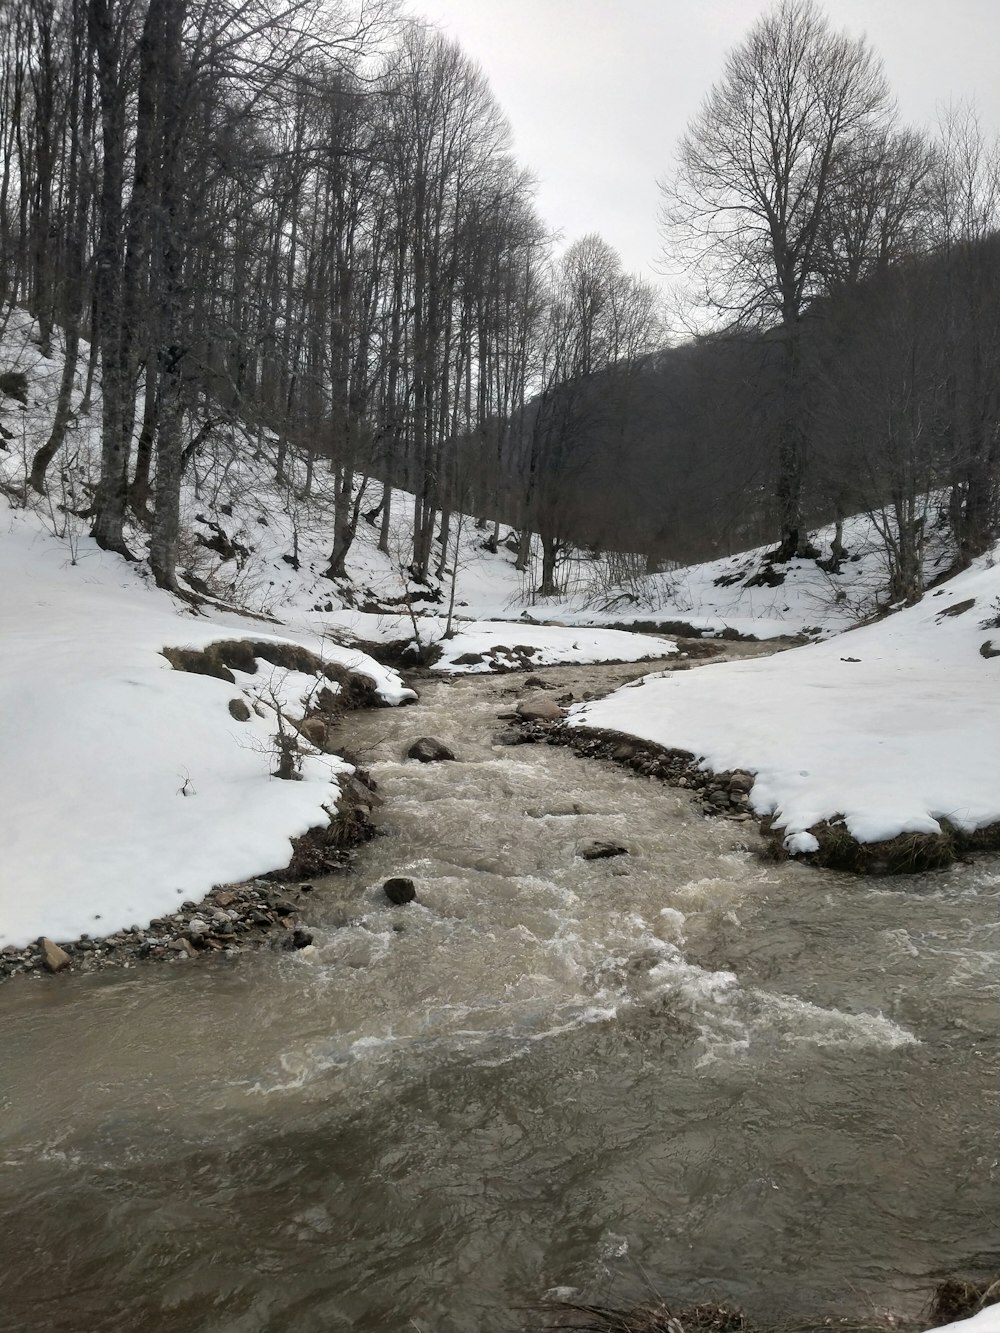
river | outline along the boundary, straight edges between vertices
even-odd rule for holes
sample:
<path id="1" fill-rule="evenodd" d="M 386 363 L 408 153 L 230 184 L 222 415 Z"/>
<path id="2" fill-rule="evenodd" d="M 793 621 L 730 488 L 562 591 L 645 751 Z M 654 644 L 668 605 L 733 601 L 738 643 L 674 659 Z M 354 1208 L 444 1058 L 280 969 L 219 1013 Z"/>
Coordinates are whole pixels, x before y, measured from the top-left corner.
<path id="1" fill-rule="evenodd" d="M 916 1312 L 942 1274 L 984 1275 L 997 1267 L 1000 1181 L 1000 864 L 995 859 L 903 880 L 867 880 L 757 859 L 754 826 L 704 817 L 687 793 L 555 746 L 498 747 L 496 714 L 516 698 L 517 676 L 427 682 L 416 707 L 348 717 L 344 737 L 373 770 L 385 798 L 381 836 L 359 854 L 356 874 L 317 885 L 311 900 L 316 949 L 25 981 L 0 986 L 0 1327 L 8 1333 L 329 1333 L 338 1330 L 508 1333 L 540 1318 L 525 1312 L 549 1293 L 613 1300 L 731 1300 L 762 1321 Z M 559 690 L 606 689 L 641 669 L 608 666 L 544 672 Z M 400 757 L 420 734 L 452 744 L 459 762 L 424 766 Z M 391 908 L 379 886 L 392 873 L 414 877 L 418 901 Z M 589 862 L 577 854 L 591 838 L 623 842 L 631 855 Z"/>

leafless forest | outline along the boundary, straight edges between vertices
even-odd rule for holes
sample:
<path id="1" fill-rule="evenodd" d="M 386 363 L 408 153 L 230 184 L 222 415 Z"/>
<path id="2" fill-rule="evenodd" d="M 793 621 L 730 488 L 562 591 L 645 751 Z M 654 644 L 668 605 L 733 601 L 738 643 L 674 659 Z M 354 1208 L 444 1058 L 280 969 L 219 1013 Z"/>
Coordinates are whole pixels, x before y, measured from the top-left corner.
<path id="1" fill-rule="evenodd" d="M 156 581 L 175 586 L 181 477 L 217 428 L 235 420 L 274 443 L 278 477 L 292 455 L 305 462 L 307 491 L 320 470 L 333 495 L 329 574 L 338 578 L 362 520 L 388 527 L 393 504 L 413 504 L 412 576 L 423 581 L 438 573 L 455 513 L 474 513 L 489 544 L 501 539 L 501 524 L 542 539 L 541 593 L 556 590 L 561 552 L 574 543 L 635 552 L 655 564 L 773 540 L 776 560 L 809 555 L 808 527 L 864 509 L 878 515 L 898 599 L 920 596 L 924 533 L 933 522 L 950 526 L 957 563 L 967 563 L 996 537 L 1000 507 L 1000 158 L 971 106 L 954 105 L 931 136 L 900 124 L 877 52 L 830 26 L 817 6 L 798 0 L 778 4 L 736 46 L 691 120 L 661 194 L 665 264 L 683 275 L 685 302 L 664 314 L 661 288 L 626 273 L 613 249 L 593 234 L 555 244 L 535 209 L 531 173 L 512 156 L 506 119 L 474 61 L 440 34 L 401 20 L 390 3 L 259 0 L 7 0 L 0 11 L 0 294 L 3 312 L 25 306 L 35 317 L 42 349 L 63 361 L 61 392 L 50 439 L 30 462 L 25 488 L 41 494 L 79 414 L 100 414 L 102 449 L 85 512 L 100 545 L 126 554 L 133 525 L 148 526 Z"/>

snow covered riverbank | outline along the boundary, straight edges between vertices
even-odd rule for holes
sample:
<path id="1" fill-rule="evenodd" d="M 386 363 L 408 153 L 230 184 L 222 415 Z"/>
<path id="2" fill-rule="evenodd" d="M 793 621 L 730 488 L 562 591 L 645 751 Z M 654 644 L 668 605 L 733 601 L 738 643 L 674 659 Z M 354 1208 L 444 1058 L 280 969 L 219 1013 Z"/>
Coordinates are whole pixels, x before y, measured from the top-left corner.
<path id="1" fill-rule="evenodd" d="M 880 843 L 904 833 L 939 834 L 945 826 L 969 835 L 1000 820 L 1000 568 L 986 557 L 916 605 L 852 633 L 763 660 L 730 663 L 683 675 L 659 674 L 573 711 L 570 726 L 623 732 L 665 747 L 690 750 L 711 770 L 744 769 L 756 775 L 750 800 L 757 815 L 771 815 L 791 853 L 816 853 L 818 826 L 836 820 L 858 844 Z"/>
<path id="2" fill-rule="evenodd" d="M 184 899 L 200 899 L 212 886 L 278 869 L 289 863 L 292 839 L 327 821 L 352 766 L 311 746 L 300 757 L 300 781 L 275 780 L 277 708 L 301 717 L 303 696 L 317 688 L 317 677 L 264 664 L 255 673 L 232 671 L 233 682 L 172 669 L 162 652 L 165 647 L 199 649 L 224 639 L 288 643 L 259 622 L 234 616 L 200 617 L 138 578 L 134 568 L 81 539 L 76 558 L 30 514 L 4 513 L 0 544 L 0 808 L 3 812 L 4 873 L 0 881 L 0 947 L 19 946 L 43 934 L 59 939 L 106 935 L 175 910 Z M 296 635 L 322 661 L 369 678 L 385 705 L 413 697 L 396 674 L 356 650 Z M 335 694 L 337 681 L 323 682 Z"/>

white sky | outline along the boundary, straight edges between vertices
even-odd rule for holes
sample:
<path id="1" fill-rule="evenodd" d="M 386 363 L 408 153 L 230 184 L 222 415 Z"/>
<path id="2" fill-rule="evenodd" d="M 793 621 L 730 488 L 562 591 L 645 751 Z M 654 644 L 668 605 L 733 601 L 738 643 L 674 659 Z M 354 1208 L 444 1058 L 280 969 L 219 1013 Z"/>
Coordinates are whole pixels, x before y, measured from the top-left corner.
<path id="1" fill-rule="evenodd" d="M 544 220 L 568 241 L 591 230 L 599 231 L 621 254 L 627 268 L 653 278 L 660 247 L 656 219 L 659 197 L 655 182 L 670 169 L 674 147 L 686 123 L 721 72 L 726 51 L 738 42 L 769 0 L 406 0 L 405 11 L 430 19 L 455 38 L 482 67 L 513 126 L 517 158 L 539 178 L 538 206 Z M 882 58 L 904 120 L 929 125 L 948 100 L 974 96 L 984 128 L 992 134 L 1000 124 L 1000 0 L 826 0 L 824 7 L 836 27 L 867 36 Z"/>

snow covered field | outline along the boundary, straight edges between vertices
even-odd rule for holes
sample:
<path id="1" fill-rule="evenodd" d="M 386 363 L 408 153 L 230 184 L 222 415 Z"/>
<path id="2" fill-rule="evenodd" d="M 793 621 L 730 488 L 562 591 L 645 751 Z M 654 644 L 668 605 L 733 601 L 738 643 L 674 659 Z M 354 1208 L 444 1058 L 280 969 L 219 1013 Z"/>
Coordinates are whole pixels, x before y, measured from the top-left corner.
<path id="1" fill-rule="evenodd" d="M 659 674 L 573 711 L 571 725 L 621 731 L 669 747 L 691 750 L 712 770 L 745 769 L 757 775 L 750 799 L 757 814 L 773 814 L 793 853 L 817 850 L 810 827 L 840 814 L 858 842 L 877 842 L 904 832 L 938 832 L 942 818 L 966 832 L 1000 820 L 1000 567 L 985 557 L 971 569 L 927 595 L 921 603 L 854 632 L 765 659 L 721 664 L 683 675 Z"/>

